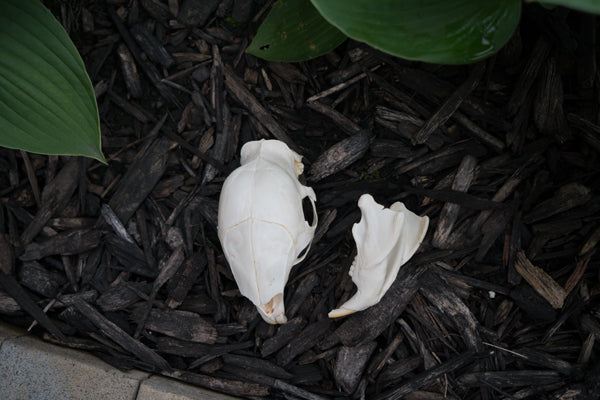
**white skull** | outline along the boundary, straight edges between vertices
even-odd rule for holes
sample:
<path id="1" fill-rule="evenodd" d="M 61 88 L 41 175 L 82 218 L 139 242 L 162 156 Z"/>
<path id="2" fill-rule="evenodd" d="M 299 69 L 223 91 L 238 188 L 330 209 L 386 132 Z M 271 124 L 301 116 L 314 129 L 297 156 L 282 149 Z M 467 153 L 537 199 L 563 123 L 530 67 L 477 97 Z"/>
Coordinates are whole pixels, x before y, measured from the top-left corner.
<path id="1" fill-rule="evenodd" d="M 289 149 L 285 143 L 277 140 L 262 140 L 245 143 L 241 151 L 241 166 L 232 172 L 224 182 L 220 196 L 218 220 L 218 235 L 225 255 L 241 293 L 255 304 L 264 321 L 272 324 L 285 323 L 284 290 L 292 266 L 303 260 L 312 241 L 317 223 L 317 217 L 315 205 L 316 196 L 312 188 L 304 186 L 296 178 L 304 171 L 300 155 Z M 309 226 L 303 214 L 302 201 L 306 196 L 312 201 L 313 221 Z"/>
<path id="2" fill-rule="evenodd" d="M 357 254 L 350 269 L 349 273 L 357 287 L 357 293 L 339 308 L 332 311 L 328 314 L 330 318 L 337 318 L 363 310 L 379 302 L 395 280 L 401 266 L 407 262 L 417 250 L 426 233 L 429 221 L 428 217 L 420 217 L 407 209 L 402 202 L 395 202 L 389 209 L 375 202 L 372 196 L 366 193 L 360 197 L 358 204 L 362 214 L 360 222 L 353 225 L 352 232 L 357 248 Z"/>

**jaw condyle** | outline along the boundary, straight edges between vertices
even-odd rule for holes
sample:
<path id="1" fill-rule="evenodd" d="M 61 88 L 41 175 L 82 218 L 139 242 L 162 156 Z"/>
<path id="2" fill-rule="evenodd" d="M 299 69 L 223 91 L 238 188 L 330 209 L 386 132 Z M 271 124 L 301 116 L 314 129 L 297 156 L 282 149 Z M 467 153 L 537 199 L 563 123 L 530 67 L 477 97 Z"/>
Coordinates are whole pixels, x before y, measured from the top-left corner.
<path id="1" fill-rule="evenodd" d="M 408 261 L 416 251 L 421 243 L 426 233 L 429 221 L 428 217 L 421 217 L 408 210 L 401 201 L 394 203 L 390 208 L 386 208 L 376 202 L 371 195 L 365 194 L 360 197 L 358 204 L 362 214 L 360 222 L 353 225 L 352 232 L 357 248 L 357 254 L 350 269 L 349 273 L 357 287 L 357 291 L 352 298 L 328 314 L 330 318 L 342 317 L 367 308 L 379 302 L 396 278 L 400 267 Z"/>
<path id="2" fill-rule="evenodd" d="M 292 266 L 303 260 L 312 241 L 317 223 L 317 215 L 315 206 L 316 196 L 312 188 L 304 186 L 296 179 L 303 171 L 302 157 L 293 151 L 283 142 L 276 140 L 262 140 L 245 143 L 241 151 L 241 166 L 232 172 L 224 182 L 219 201 L 218 234 L 225 255 L 241 293 L 255 304 L 264 321 L 272 324 L 285 323 L 284 290 Z M 309 225 L 304 216 L 301 201 L 307 197 L 312 204 L 313 222 Z"/>

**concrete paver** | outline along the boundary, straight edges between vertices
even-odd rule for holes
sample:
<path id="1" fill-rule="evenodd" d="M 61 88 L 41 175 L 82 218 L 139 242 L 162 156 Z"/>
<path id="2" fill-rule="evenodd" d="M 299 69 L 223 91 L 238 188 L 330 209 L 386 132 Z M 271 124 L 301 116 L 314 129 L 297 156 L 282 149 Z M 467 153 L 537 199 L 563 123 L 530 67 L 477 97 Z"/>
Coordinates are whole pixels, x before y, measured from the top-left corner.
<path id="1" fill-rule="evenodd" d="M 153 375 L 140 371 L 122 372 L 92 355 L 79 351 L 50 344 L 28 334 L 25 330 L 13 327 L 0 321 L 0 400 L 168 400 L 236 400 L 236 398 L 183 383 L 176 380 Z"/>
<path id="2" fill-rule="evenodd" d="M 0 398 L 4 400 L 78 400 L 82 399 L 91 400 L 135 400 L 140 384 L 150 374 L 139 371 L 122 372 L 93 356 L 76 350 L 59 347 L 28 336 L 5 339 L 0 348 Z"/>
<path id="3" fill-rule="evenodd" d="M 157 376 L 153 376 L 142 382 L 138 394 L 137 400 L 236 400 L 236 398 L 232 397 L 193 386 L 170 379 Z"/>

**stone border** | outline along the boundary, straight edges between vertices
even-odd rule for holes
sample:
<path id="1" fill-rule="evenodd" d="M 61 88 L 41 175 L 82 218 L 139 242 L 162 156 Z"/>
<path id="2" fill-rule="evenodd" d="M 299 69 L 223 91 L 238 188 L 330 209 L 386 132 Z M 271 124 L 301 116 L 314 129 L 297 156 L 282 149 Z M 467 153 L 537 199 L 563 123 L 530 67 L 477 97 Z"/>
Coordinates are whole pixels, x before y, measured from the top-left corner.
<path id="1" fill-rule="evenodd" d="M 68 399 L 103 400 L 109 399 L 114 400 L 236 400 L 233 397 L 196 387 L 174 380 L 135 370 L 127 372 L 123 372 L 88 353 L 44 342 L 22 330 L 15 328 L 0 321 L 0 400 L 64 400 Z"/>

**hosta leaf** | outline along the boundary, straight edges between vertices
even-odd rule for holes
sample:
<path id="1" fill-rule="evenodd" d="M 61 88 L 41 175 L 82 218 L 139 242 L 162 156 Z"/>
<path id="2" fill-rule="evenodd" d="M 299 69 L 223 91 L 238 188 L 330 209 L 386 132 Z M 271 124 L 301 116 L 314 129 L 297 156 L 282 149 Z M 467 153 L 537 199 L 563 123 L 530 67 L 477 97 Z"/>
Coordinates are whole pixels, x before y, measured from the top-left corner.
<path id="1" fill-rule="evenodd" d="M 496 52 L 507 42 L 518 24 L 521 10 L 521 0 L 311 0 L 320 13 L 331 23 L 351 38 L 365 42 L 378 49 L 403 58 L 445 64 L 460 64 L 478 61 Z"/>
<path id="2" fill-rule="evenodd" d="M 531 2 L 536 1 L 545 4 L 549 4 L 558 5 L 582 11 L 596 14 L 600 14 L 600 0 L 545 0 L 541 1 L 537 0 L 527 0 Z"/>
<path id="3" fill-rule="evenodd" d="M 335 48 L 345 40 L 346 36 L 333 26 L 323 19 L 309 0 L 279 0 L 273 6 L 270 12 L 259 28 L 256 35 L 248 47 L 246 52 L 267 60 L 293 62 L 307 60 L 327 53 Z"/>
<path id="4" fill-rule="evenodd" d="M 82 155 L 105 161 L 101 152 L 98 110 L 92 86 L 80 56 L 64 29 L 46 8 L 37 0 L 0 0 L 0 146 L 21 149 L 36 153 L 51 154 Z"/>

